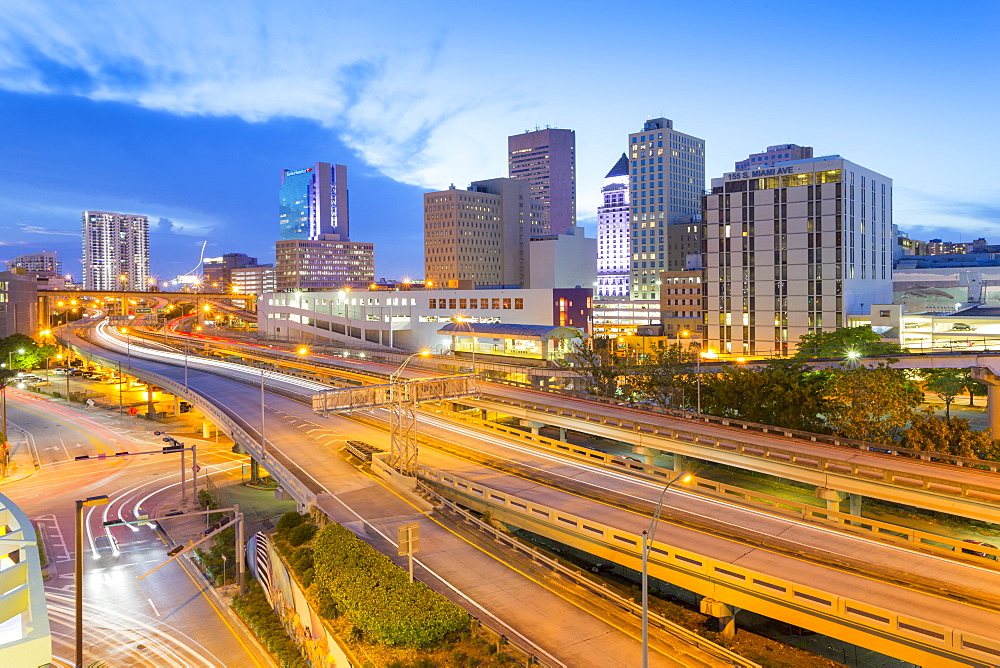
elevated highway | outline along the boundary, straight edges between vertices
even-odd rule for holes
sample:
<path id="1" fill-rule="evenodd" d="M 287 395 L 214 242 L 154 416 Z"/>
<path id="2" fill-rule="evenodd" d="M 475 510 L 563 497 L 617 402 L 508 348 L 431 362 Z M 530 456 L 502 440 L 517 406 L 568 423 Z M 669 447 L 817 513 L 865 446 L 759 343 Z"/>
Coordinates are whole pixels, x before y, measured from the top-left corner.
<path id="1" fill-rule="evenodd" d="M 823 565 L 821 556 L 812 562 L 755 546 L 751 541 L 723 538 L 665 523 L 654 560 L 660 560 L 654 575 L 706 596 L 705 610 L 721 618 L 731 617 L 734 608 L 743 608 L 836 636 L 925 665 L 992 665 L 1000 655 L 996 613 L 987 601 L 973 606 L 961 600 L 960 590 L 981 597 L 983 592 L 997 591 L 996 574 L 976 566 L 905 557 L 891 547 L 819 533 L 807 540 L 797 534 L 795 539 L 806 552 L 835 549 L 874 564 L 916 564 L 903 576 L 887 581 Z M 596 553 L 629 567 L 635 567 L 637 538 L 649 519 L 566 492 L 456 460 L 442 460 L 424 470 L 426 476 L 468 506 L 493 509 L 504 521 Z M 271 435 L 265 442 L 274 459 L 291 463 L 280 476 L 305 477 L 303 497 L 337 517 L 345 516 L 328 495 L 342 498 L 359 490 L 346 479 L 331 477 L 331 453 L 308 436 L 332 425 L 344 430 L 342 417 L 318 422 L 306 406 L 268 393 L 268 435 L 276 413 L 285 426 L 277 443 Z M 201 369 L 193 382 L 202 402 L 229 405 L 229 418 L 251 436 L 255 399 L 234 379 L 224 393 L 221 377 L 203 378 Z M 652 504 L 659 492 L 658 484 L 617 474 L 601 483 L 620 493 Z M 135 375 L 177 376 L 178 368 L 142 360 L 131 365 Z M 801 531 L 801 525 L 774 524 L 762 532 L 774 538 Z M 522 451 L 516 458 L 521 465 L 530 465 L 537 456 Z M 560 468 L 558 461 L 534 461 L 535 468 Z M 464 431 L 459 439 L 466 444 L 484 440 Z M 232 394 L 242 394 L 243 409 L 233 408 Z M 948 592 L 938 595 L 929 590 L 939 585 Z M 109 352 L 89 351 L 92 356 L 114 356 Z M 451 424 L 445 430 L 455 436 L 460 430 Z M 748 525 L 750 519 L 733 519 L 733 524 Z M 906 583 L 927 583 L 922 591 Z M 231 375 L 234 371 L 220 367 L 218 372 Z M 580 469 L 573 469 L 573 478 L 582 476 Z"/>
<path id="2" fill-rule="evenodd" d="M 707 416 L 698 417 L 676 411 L 642 410 L 614 403 L 604 403 L 482 381 L 483 392 L 475 399 L 456 403 L 519 418 L 535 429 L 547 425 L 617 440 L 630 445 L 638 458 L 651 465 L 654 454 L 671 454 L 684 467 L 684 456 L 733 466 L 815 486 L 830 510 L 839 510 L 842 503 L 859 515 L 864 496 L 1000 525 L 1000 463 L 940 454 L 931 453 L 879 446 L 858 441 Z M 317 373 L 347 376 L 354 382 L 384 382 L 392 368 L 377 362 L 315 354 L 304 355 L 275 348 L 214 338 L 196 337 L 209 345 L 231 348 L 254 360 L 276 360 L 315 379 Z M 406 369 L 401 377 L 411 378 L 433 374 L 428 371 Z M 960 356 L 944 356 L 958 367 L 970 360 Z M 934 356 L 918 356 L 930 365 Z"/>
<path id="3" fill-rule="evenodd" d="M 183 355 L 150 344 L 132 345 L 130 365 L 123 344 L 76 339 L 72 345 L 78 354 L 153 383 L 187 399 L 257 459 L 306 510 L 316 510 L 351 529 L 386 554 L 394 555 L 396 527 L 413 521 L 420 523 L 424 548 L 416 561 L 418 578 L 466 608 L 472 614 L 536 656 L 541 665 L 559 666 L 639 664 L 638 621 L 618 627 L 572 604 L 496 558 L 479 551 L 434 521 L 425 507 L 418 507 L 360 472 L 339 453 L 346 440 L 355 439 L 377 442 L 386 435 L 343 418 L 318 421 L 307 406 L 292 397 L 308 397 L 317 385 L 298 378 L 209 359 L 188 357 L 187 385 L 184 380 Z M 655 634 L 651 664 L 657 666 L 694 666 L 753 665 L 710 643 L 697 646 L 662 632 Z M 260 379 L 263 372 L 265 388 L 263 398 L 266 416 L 262 429 Z"/>

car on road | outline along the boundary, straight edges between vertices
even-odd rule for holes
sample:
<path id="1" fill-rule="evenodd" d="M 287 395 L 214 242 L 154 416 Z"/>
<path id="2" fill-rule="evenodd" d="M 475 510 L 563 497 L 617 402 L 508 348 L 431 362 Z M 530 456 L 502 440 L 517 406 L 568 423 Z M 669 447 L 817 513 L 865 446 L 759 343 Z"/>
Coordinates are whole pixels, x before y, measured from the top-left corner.
<path id="1" fill-rule="evenodd" d="M 61 375 L 65 375 L 70 373 L 74 370 L 69 367 L 58 367 L 51 370 L 51 373 Z"/>
<path id="2" fill-rule="evenodd" d="M 983 552 L 965 548 L 961 548 L 963 553 L 996 560 L 996 556 L 987 554 Z M 965 539 L 963 542 L 986 547 L 996 549 L 996 546 L 980 541 L 969 539 Z"/>
<path id="3" fill-rule="evenodd" d="M 966 323 L 954 323 L 951 328 L 952 331 L 974 331 L 974 327 Z"/>
<path id="4" fill-rule="evenodd" d="M 52 385 L 52 382 L 47 380 L 41 379 L 37 380 L 26 382 L 26 386 L 31 387 L 40 387 L 45 386 Z"/>

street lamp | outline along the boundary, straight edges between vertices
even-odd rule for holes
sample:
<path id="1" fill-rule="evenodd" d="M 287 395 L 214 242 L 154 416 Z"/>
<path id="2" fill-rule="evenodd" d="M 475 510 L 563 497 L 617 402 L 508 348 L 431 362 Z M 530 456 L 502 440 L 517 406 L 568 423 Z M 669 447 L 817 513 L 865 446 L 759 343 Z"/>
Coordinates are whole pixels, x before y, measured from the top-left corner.
<path id="1" fill-rule="evenodd" d="M 846 351 L 846 359 L 845 366 L 849 369 L 853 369 L 857 368 L 861 355 L 859 351 L 853 349 Z"/>
<path id="2" fill-rule="evenodd" d="M 83 530 L 83 507 L 90 507 L 109 504 L 109 496 L 103 495 L 76 501 L 75 546 L 75 569 L 74 573 L 75 585 L 75 604 L 76 648 L 75 667 L 83 668 L 83 540 L 82 536 Z"/>
<path id="3" fill-rule="evenodd" d="M 422 350 L 408 356 L 390 377 L 389 381 L 390 385 L 396 382 L 404 369 L 411 359 L 417 356 L 426 357 L 430 355 L 430 350 Z"/>
<path id="4" fill-rule="evenodd" d="M 659 520 L 666 491 L 676 482 L 688 482 L 694 478 L 691 474 L 681 473 L 666 484 L 662 490 L 649 527 L 642 533 L 642 577 L 641 581 L 642 597 L 642 668 L 648 668 L 648 556 Z"/>

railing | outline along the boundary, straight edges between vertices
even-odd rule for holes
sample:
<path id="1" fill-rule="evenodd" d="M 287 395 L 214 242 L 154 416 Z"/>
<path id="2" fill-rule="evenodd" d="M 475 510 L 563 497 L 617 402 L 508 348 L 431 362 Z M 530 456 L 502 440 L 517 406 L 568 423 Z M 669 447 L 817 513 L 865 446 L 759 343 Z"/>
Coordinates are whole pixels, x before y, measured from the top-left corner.
<path id="1" fill-rule="evenodd" d="M 688 490 L 701 493 L 734 503 L 767 509 L 780 514 L 864 535 L 871 538 L 971 561 L 985 568 L 1000 570 L 1000 549 L 984 545 L 971 545 L 965 541 L 886 522 L 870 519 L 764 493 L 693 476 Z M 501 434 L 594 465 L 617 471 L 622 470 L 664 483 L 676 475 L 677 471 L 638 461 L 626 459 L 600 451 L 533 434 L 458 412 L 447 411 L 447 419 L 460 421 L 478 428 Z"/>
<path id="2" fill-rule="evenodd" d="M 7 532 L 0 541 L 0 554 L 8 564 L 0 569 L 0 618 L 5 621 L 20 618 L 10 635 L 15 636 L 0 643 L 0 663 L 7 665 L 48 665 L 52 660 L 52 640 L 49 622 L 36 533 L 25 513 L 4 495 L 0 495 L 0 526 L 7 526 Z"/>
<path id="3" fill-rule="evenodd" d="M 806 454 L 792 448 L 747 443 L 733 439 L 718 438 L 691 431 L 657 426 L 640 419 L 624 419 L 549 406 L 493 395 L 482 395 L 473 401 L 486 401 L 515 406 L 527 410 L 541 412 L 625 430 L 641 436 L 635 445 L 661 446 L 642 442 L 641 435 L 648 435 L 759 459 L 779 462 L 824 473 L 847 476 L 870 482 L 876 482 L 953 497 L 957 496 L 991 502 L 1000 502 L 1000 484 L 977 484 L 894 469 L 890 466 L 857 463 L 843 457 Z M 873 451 L 920 454 L 925 461 L 940 454 L 910 450 L 882 448 L 865 443 L 867 448 Z M 973 462 L 984 466 L 978 472 L 997 471 L 1000 463 L 945 455 L 939 455 L 954 460 Z M 718 419 L 718 424 L 731 427 L 736 421 Z M 786 431 L 769 428 L 782 434 Z"/>
<path id="4" fill-rule="evenodd" d="M 316 489 L 310 489 L 302 480 L 310 480 L 305 471 L 301 479 L 295 476 L 284 464 L 280 462 L 260 443 L 222 409 L 218 407 L 208 398 L 203 396 L 197 391 L 178 382 L 146 369 L 108 358 L 64 340 L 65 345 L 81 356 L 108 367 L 117 367 L 133 376 L 149 381 L 190 402 L 217 427 L 224 427 L 233 439 L 249 452 L 259 464 L 281 481 L 282 486 L 301 504 L 306 506 L 314 505 L 318 494 L 323 490 L 314 482 Z"/>
<path id="5" fill-rule="evenodd" d="M 668 418 L 681 419 L 688 423 L 703 423 L 795 439 L 883 454 L 900 455 L 910 458 L 996 472 L 1000 472 L 1000 462 L 937 452 L 911 449 L 835 436 L 737 420 L 729 418 L 645 405 L 631 404 L 601 397 L 582 397 L 569 393 L 560 393 L 560 396 L 634 411 L 638 411 Z M 558 412 L 565 410 L 483 392 L 481 398 L 519 406 L 531 405 L 533 410 L 543 410 L 547 412 Z M 599 416 L 611 422 L 615 419 Z"/>
<path id="6" fill-rule="evenodd" d="M 658 578 L 671 582 L 683 575 L 684 587 L 699 594 L 718 599 L 730 594 L 731 598 L 760 601 L 762 608 L 771 608 L 774 600 L 798 614 L 835 620 L 880 637 L 894 637 L 910 646 L 918 646 L 925 652 L 932 653 L 936 650 L 982 661 L 986 665 L 996 665 L 1000 660 L 1000 641 L 866 603 L 804 584 L 762 573 L 658 541 L 651 543 L 648 559 L 651 571 L 655 570 Z M 487 507 L 497 507 L 528 520 L 528 528 L 540 524 L 553 528 L 556 532 L 573 534 L 589 542 L 599 542 L 621 556 L 624 567 L 635 568 L 641 557 L 642 536 L 630 533 L 473 482 L 454 475 L 420 465 L 419 473 L 424 479 L 466 499 L 470 499 Z"/>
<path id="7" fill-rule="evenodd" d="M 588 576 L 548 556 L 538 549 L 516 540 L 509 535 L 480 520 L 457 504 L 442 496 L 427 485 L 420 483 L 420 491 L 429 496 L 463 521 L 502 545 L 524 555 L 577 586 L 582 587 L 591 595 L 609 602 L 615 606 L 637 616 L 641 615 L 641 606 L 632 600 L 619 595 L 605 586 L 597 584 Z M 649 615 L 649 624 L 711 655 L 724 661 L 729 665 L 750 668 L 759 668 L 759 664 L 751 661 L 677 624 L 650 610 Z"/>

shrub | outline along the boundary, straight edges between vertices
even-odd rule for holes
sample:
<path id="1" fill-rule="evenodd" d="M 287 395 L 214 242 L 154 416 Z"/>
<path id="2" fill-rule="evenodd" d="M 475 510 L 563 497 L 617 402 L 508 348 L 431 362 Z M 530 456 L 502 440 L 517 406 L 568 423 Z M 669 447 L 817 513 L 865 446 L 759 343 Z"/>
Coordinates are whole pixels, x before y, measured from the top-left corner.
<path id="1" fill-rule="evenodd" d="M 334 601 L 336 606 L 357 628 L 374 641 L 389 645 L 426 646 L 438 643 L 446 634 L 466 627 L 469 617 L 463 610 L 420 582 L 409 583 L 406 573 L 385 556 L 376 551 L 340 525 L 331 524 L 319 531 L 313 542 L 315 579 L 320 589 Z"/>
<path id="2" fill-rule="evenodd" d="M 306 518 L 302 515 L 293 511 L 284 514 L 279 518 L 276 527 L 278 533 L 282 535 L 287 534 L 288 531 L 303 524 Z"/>
<path id="3" fill-rule="evenodd" d="M 288 636 L 279 619 L 268 603 L 260 586 L 256 581 L 249 581 L 247 594 L 233 598 L 233 607 L 245 621 L 263 645 L 278 658 L 280 665 L 286 668 L 306 668 L 309 664 L 303 659 L 300 649 Z"/>
<path id="4" fill-rule="evenodd" d="M 302 523 L 287 532 L 286 539 L 290 545 L 297 547 L 311 540 L 318 530 L 316 526 L 308 523 Z"/>

